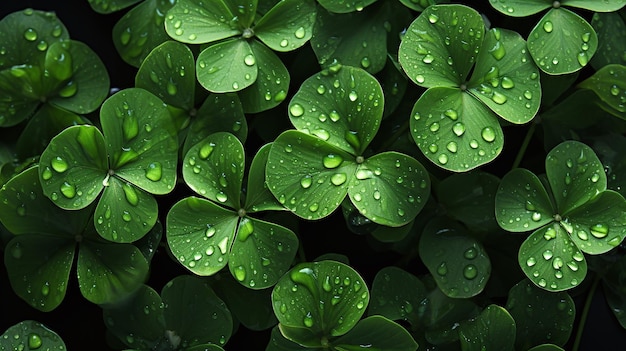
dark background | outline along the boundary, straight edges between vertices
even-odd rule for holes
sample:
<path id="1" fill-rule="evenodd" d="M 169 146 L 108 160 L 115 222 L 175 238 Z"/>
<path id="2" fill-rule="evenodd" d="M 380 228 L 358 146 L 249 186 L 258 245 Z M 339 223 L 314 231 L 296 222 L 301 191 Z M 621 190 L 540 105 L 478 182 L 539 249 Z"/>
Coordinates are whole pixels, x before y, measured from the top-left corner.
<path id="1" fill-rule="evenodd" d="M 3 264 L 0 270 L 0 333 L 20 321 L 30 319 L 39 321 L 58 333 L 64 340 L 69 350 L 108 350 L 105 341 L 105 329 L 100 308 L 84 299 L 79 293 L 74 270 L 70 277 L 67 295 L 58 309 L 48 313 L 39 312 L 25 303 L 12 292 L 5 269 Z M 136 69 L 121 60 L 112 43 L 111 34 L 113 26 L 126 10 L 107 15 L 99 15 L 91 9 L 86 0 L 28 0 L 24 1 L 0 0 L 0 18 L 12 12 L 30 7 L 39 10 L 54 11 L 67 28 L 72 39 L 84 42 L 94 50 L 106 65 L 111 79 L 111 87 L 123 89 L 133 86 Z M 348 231 L 340 214 L 336 213 L 324 221 L 308 222 L 301 230 L 301 241 L 311 259 L 324 253 L 333 252 L 347 255 L 351 260 L 351 265 L 359 271 L 370 285 L 375 274 L 382 267 L 393 264 L 393 256 L 374 253 L 364 238 Z M 594 297 L 583 335 L 580 350 L 624 350 L 626 343 L 626 333 L 609 310 L 600 287 Z M 159 291 L 164 284 L 175 276 L 188 273 L 172 260 L 162 247 L 156 254 L 151 266 L 151 276 L 148 284 Z M 269 338 L 269 332 L 253 332 L 241 327 L 225 346 L 229 350 L 264 350 Z M 492 23 L 492 25 L 513 28 L 524 36 L 539 19 L 534 17 L 523 19 L 507 18 L 493 12 L 487 0 L 483 0 L 480 5 L 471 5 L 488 16 L 508 23 Z M 505 153 L 490 168 L 496 170 L 501 163 L 509 167 L 517 150 L 509 150 L 509 156 Z M 519 135 L 507 135 L 507 142 L 518 146 L 526 130 L 521 130 Z M 574 296 L 579 315 L 585 296 Z M 540 149 L 541 145 L 531 145 L 530 152 L 535 148 Z M 577 319 L 573 332 L 577 331 Z"/>

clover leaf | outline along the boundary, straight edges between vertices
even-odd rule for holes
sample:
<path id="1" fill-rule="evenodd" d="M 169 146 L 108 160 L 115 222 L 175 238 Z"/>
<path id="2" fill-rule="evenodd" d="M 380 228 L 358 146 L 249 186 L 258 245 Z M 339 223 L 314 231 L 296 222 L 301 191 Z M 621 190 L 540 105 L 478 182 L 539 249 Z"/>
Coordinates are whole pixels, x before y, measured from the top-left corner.
<path id="1" fill-rule="evenodd" d="M 150 230 L 157 220 L 157 202 L 151 194 L 166 194 L 172 191 L 176 181 L 177 143 L 173 137 L 175 131 L 168 112 L 161 100 L 143 89 L 131 88 L 117 93 L 105 101 L 100 111 L 103 133 L 94 126 L 82 125 L 69 127 L 53 138 L 41 157 L 39 170 L 44 194 L 61 208 L 72 210 L 81 209 L 94 202 L 101 192 L 94 218 L 94 224 L 99 234 L 108 240 L 119 242 L 131 242 L 140 238 Z"/>
<path id="2" fill-rule="evenodd" d="M 626 118 L 626 66 L 618 64 L 610 64 L 601 68 L 590 77 L 579 84 L 578 87 L 591 90 L 599 97 L 602 102 L 601 107 L 606 111 L 622 119 Z"/>
<path id="3" fill-rule="evenodd" d="M 137 350 L 198 350 L 221 350 L 232 334 L 233 323 L 231 313 L 225 304 L 206 283 L 196 277 L 188 276 L 179 276 L 166 283 L 161 292 L 161 296 L 147 285 L 143 285 L 131 298 L 116 304 L 103 307 L 104 320 L 108 330 L 127 346 Z"/>
<path id="4" fill-rule="evenodd" d="M 516 325 L 514 320 L 507 310 L 502 307 L 493 304 L 486 307 L 477 318 L 461 324 L 458 332 L 462 350 L 475 350 L 477 344 L 486 349 L 509 350 L 514 350 L 514 343 L 515 339 Z"/>
<path id="5" fill-rule="evenodd" d="M 0 337 L 0 349 L 5 350 L 34 350 L 38 349 L 51 350 L 66 350 L 66 345 L 59 335 L 41 323 L 31 320 L 25 320 L 8 328 Z"/>
<path id="6" fill-rule="evenodd" d="M 93 225 L 93 205 L 79 211 L 66 211 L 56 206 L 44 196 L 40 184 L 38 166 L 34 166 L 19 174 L 4 185 L 0 191 L 0 222 L 16 236 L 6 246 L 4 259 L 11 285 L 16 294 L 36 309 L 43 311 L 54 310 L 64 299 L 73 262 L 77 255 L 77 272 L 80 291 L 87 300 L 97 304 L 110 303 L 124 297 L 138 288 L 147 277 L 148 271 L 148 262 L 139 249 L 133 245 L 112 243 L 102 240 L 95 232 Z"/>
<path id="7" fill-rule="evenodd" d="M 527 52 L 525 42 L 516 32 L 495 28 L 485 32 L 483 19 L 474 9 L 461 5 L 434 5 L 427 8 L 409 27 L 400 45 L 399 52 L 399 63 L 413 82 L 428 89 L 414 105 L 410 125 L 413 138 L 424 155 L 439 167 L 457 172 L 470 170 L 491 161 L 499 155 L 503 146 L 503 134 L 497 116 L 515 124 L 522 124 L 531 120 L 538 111 L 541 99 L 541 91 L 538 79 L 538 71 Z"/>
<path id="8" fill-rule="evenodd" d="M 534 231 L 519 248 L 518 263 L 528 278 L 541 288 L 552 291 L 560 291 L 570 289 L 580 284 L 586 275 L 587 265 L 583 253 L 595 255 L 604 253 L 619 245 L 626 235 L 626 201 L 619 193 L 606 189 L 607 179 L 602 165 L 593 150 L 584 144 L 576 141 L 567 141 L 558 145 L 548 153 L 545 163 L 547 183 L 543 182 L 530 171 L 523 169 L 514 169 L 505 175 L 496 194 L 496 219 L 503 229 L 514 232 Z"/>
<path id="9" fill-rule="evenodd" d="M 261 289 L 274 285 L 291 264 L 296 252 L 298 240 L 292 231 L 282 226 L 255 218 L 249 215 L 266 209 L 283 209 L 264 186 L 264 170 L 269 146 L 262 147 L 251 164 L 245 201 L 242 194 L 242 185 L 245 165 L 243 145 L 235 136 L 226 132 L 218 132 L 209 136 L 192 147 L 186 155 L 183 164 L 183 177 L 190 188 L 203 198 L 192 196 L 181 200 L 172 207 L 167 215 L 166 234 L 168 243 L 177 260 L 193 273 L 205 276 L 215 274 L 228 264 L 231 273 L 241 284 L 254 289 Z"/>
<path id="10" fill-rule="evenodd" d="M 354 205 L 362 214 L 375 223 L 393 226 L 400 226 L 411 221 L 425 204 L 430 188 L 430 181 L 423 166 L 412 157 L 396 152 L 385 152 L 369 157 L 364 156 L 367 148 L 377 132 L 383 113 L 383 94 L 379 83 L 368 73 L 361 68 L 335 65 L 307 79 L 290 102 L 289 111 L 291 122 L 299 130 L 288 130 L 277 137 L 271 148 L 266 169 L 267 181 L 270 190 L 280 203 L 299 216 L 308 219 L 319 219 L 327 216 L 339 206 L 347 194 Z"/>
<path id="11" fill-rule="evenodd" d="M 498 11 L 509 16 L 522 17 L 533 15 L 547 9 L 550 9 L 539 21 L 528 36 L 528 51 L 541 70 L 548 74 L 557 75 L 575 72 L 586 66 L 596 52 L 598 45 L 598 37 L 591 25 L 582 17 L 563 6 L 568 6 L 596 12 L 611 12 L 619 10 L 626 3 L 622 0 L 595 1 L 591 0 L 566 0 L 560 1 L 538 0 L 527 1 L 519 0 L 490 0 L 490 4 Z"/>
<path id="12" fill-rule="evenodd" d="M 590 63 L 594 69 L 598 70 L 607 65 L 612 64 L 626 64 L 626 24 L 621 15 L 617 12 L 611 12 L 609 13 L 595 13 L 592 18 L 591 24 L 598 36 L 598 48 L 596 53 Z"/>
<path id="13" fill-rule="evenodd" d="M 255 84 L 260 71 L 266 73 L 276 71 L 276 86 L 270 86 L 267 79 L 254 87 L 257 93 L 250 93 L 264 99 L 256 99 L 256 103 L 262 103 L 269 94 L 267 101 L 275 105 L 284 99 L 289 83 L 287 79 L 278 79 L 288 75 L 286 68 L 273 52 L 265 49 L 264 45 L 276 51 L 284 52 L 299 48 L 310 39 L 316 12 L 315 1 L 282 0 L 255 22 L 257 1 L 253 0 L 241 3 L 233 0 L 206 1 L 192 0 L 179 0 L 167 13 L 165 27 L 169 36 L 178 41 L 191 44 L 209 44 L 198 55 L 196 66 L 197 77 L 200 84 L 209 91 L 218 93 L 239 91 Z M 253 104 L 250 109 L 256 109 Z"/>

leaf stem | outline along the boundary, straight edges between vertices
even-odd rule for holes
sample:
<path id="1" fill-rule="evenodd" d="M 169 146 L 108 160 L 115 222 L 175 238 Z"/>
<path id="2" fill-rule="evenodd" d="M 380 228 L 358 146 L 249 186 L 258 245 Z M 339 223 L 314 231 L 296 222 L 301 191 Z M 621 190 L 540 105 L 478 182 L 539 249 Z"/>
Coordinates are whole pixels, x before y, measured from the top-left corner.
<path id="1" fill-rule="evenodd" d="M 518 168 L 524 156 L 529 144 L 531 140 L 537 125 L 537 123 L 532 123 L 529 129 L 528 130 L 526 135 L 519 150 L 511 168 L 512 169 Z"/>
<path id="2" fill-rule="evenodd" d="M 581 315 L 579 324 L 577 328 L 577 333 L 573 345 L 572 351 L 578 351 L 579 349 L 582 336 L 588 315 L 590 310 L 594 295 L 601 280 L 601 274 L 596 274 L 588 292 L 585 302 Z"/>

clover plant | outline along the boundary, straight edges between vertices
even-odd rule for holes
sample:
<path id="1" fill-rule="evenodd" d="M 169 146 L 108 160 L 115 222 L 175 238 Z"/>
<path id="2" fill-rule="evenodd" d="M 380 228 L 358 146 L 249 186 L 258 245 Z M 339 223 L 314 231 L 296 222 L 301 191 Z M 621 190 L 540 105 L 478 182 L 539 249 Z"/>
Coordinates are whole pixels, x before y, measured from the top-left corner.
<path id="1" fill-rule="evenodd" d="M 626 341 L 626 52 L 626 0 L 502 0 L 478 1 L 412 0 L 81 0 L 66 6 L 43 0 L 32 0 L 28 10 L 20 2 L 6 1 L 0 7 L 0 225 L 0 297 L 0 350 L 89 349 L 176 351 L 223 350 L 359 350 L 402 351 L 429 350 L 562 350 L 609 349 Z"/>

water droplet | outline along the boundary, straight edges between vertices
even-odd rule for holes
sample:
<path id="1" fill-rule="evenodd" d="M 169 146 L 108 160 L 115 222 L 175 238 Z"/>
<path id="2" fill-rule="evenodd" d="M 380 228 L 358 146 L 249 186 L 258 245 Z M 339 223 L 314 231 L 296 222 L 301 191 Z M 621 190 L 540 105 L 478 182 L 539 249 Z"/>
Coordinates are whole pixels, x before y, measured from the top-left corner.
<path id="1" fill-rule="evenodd" d="M 169 95 L 173 96 L 177 94 L 177 88 L 175 84 L 171 81 L 167 83 L 166 89 Z"/>
<path id="2" fill-rule="evenodd" d="M 577 232 L 577 234 L 578 238 L 584 241 L 588 240 L 588 235 L 586 231 L 581 230 Z"/>
<path id="3" fill-rule="evenodd" d="M 589 41 L 591 37 L 591 33 L 587 32 L 585 33 L 581 36 L 581 37 L 584 43 L 585 41 L 585 43 L 589 42 Z"/>
<path id="4" fill-rule="evenodd" d="M 358 96 L 356 92 L 355 91 L 351 91 L 349 94 L 349 97 L 350 101 L 354 102 L 355 101 L 358 99 Z"/>
<path id="5" fill-rule="evenodd" d="M 363 57 L 360 63 L 361 63 L 361 66 L 366 69 L 370 67 L 370 61 L 368 57 Z"/>
<path id="6" fill-rule="evenodd" d="M 447 264 L 444 262 L 442 262 L 437 268 L 437 274 L 442 275 L 440 276 L 444 276 L 446 275 L 448 271 L 447 268 Z"/>
<path id="7" fill-rule="evenodd" d="M 129 222 L 133 219 L 132 218 L 131 214 L 127 211 L 123 211 L 122 218 L 125 222 Z"/>
<path id="8" fill-rule="evenodd" d="M 28 28 L 24 33 L 24 38 L 29 41 L 35 41 L 38 37 L 38 35 L 36 31 L 32 28 Z"/>
<path id="9" fill-rule="evenodd" d="M 536 263 L 536 259 L 533 257 L 529 257 L 526 262 L 527 266 L 530 267 L 534 266 Z"/>
<path id="10" fill-rule="evenodd" d="M 416 82 L 420 84 L 424 83 L 425 79 L 426 78 L 422 75 L 417 75 L 415 78 Z"/>
<path id="11" fill-rule="evenodd" d="M 540 213 L 538 212 L 534 212 L 531 217 L 532 220 L 536 222 L 540 221 L 542 217 Z"/>
<path id="12" fill-rule="evenodd" d="M 452 109 L 449 109 L 444 112 L 444 115 L 454 121 L 455 121 L 458 119 L 458 115 L 457 111 L 456 111 Z"/>
<path id="13" fill-rule="evenodd" d="M 514 88 L 515 85 L 512 79 L 507 77 L 502 77 L 501 84 L 504 89 L 510 89 Z"/>
<path id="14" fill-rule="evenodd" d="M 303 322 L 305 326 L 309 328 L 313 326 L 313 320 L 310 312 L 308 312 L 305 316 Z"/>
<path id="15" fill-rule="evenodd" d="M 288 46 L 288 40 L 286 39 L 284 39 L 282 40 L 281 41 L 279 44 L 281 48 L 282 47 L 284 48 Z"/>
<path id="16" fill-rule="evenodd" d="M 603 224 L 596 224 L 590 228 L 591 234 L 595 237 L 599 239 L 606 237 L 608 234 L 609 230 L 608 226 L 607 226 Z"/>
<path id="17" fill-rule="evenodd" d="M 437 22 L 439 18 L 438 17 L 438 16 L 433 13 L 431 13 L 428 17 L 429 22 L 432 24 L 438 23 Z"/>
<path id="18" fill-rule="evenodd" d="M 292 105 L 291 105 L 289 109 L 290 114 L 294 117 L 299 117 L 303 115 L 304 113 L 304 109 L 300 104 L 296 103 Z"/>
<path id="19" fill-rule="evenodd" d="M 493 101 L 497 104 L 501 105 L 507 102 L 507 100 L 508 100 L 506 96 L 496 91 L 494 91 L 492 96 L 491 97 L 492 101 Z"/>
<path id="20" fill-rule="evenodd" d="M 464 267 L 463 274 L 466 279 L 471 280 L 476 278 L 477 276 L 477 270 L 476 266 L 472 264 L 468 264 L 468 265 Z"/>
<path id="21" fill-rule="evenodd" d="M 207 228 L 205 232 L 205 236 L 208 238 L 210 238 L 215 235 L 216 231 L 216 230 L 213 226 L 207 225 Z"/>
<path id="22" fill-rule="evenodd" d="M 310 133 L 316 136 L 325 141 L 327 141 L 330 137 L 330 133 L 327 131 L 323 129 L 317 129 L 313 131 Z"/>
<path id="23" fill-rule="evenodd" d="M 28 346 L 30 350 L 35 350 L 39 349 L 42 345 L 42 341 L 41 337 L 37 334 L 36 333 L 32 333 L 28 335 Z"/>
<path id="24" fill-rule="evenodd" d="M 437 132 L 440 128 L 440 127 L 439 123 L 435 122 L 433 122 L 430 126 L 429 128 L 431 132 Z"/>
<path id="25" fill-rule="evenodd" d="M 306 189 L 310 187 L 312 183 L 312 178 L 309 176 L 304 176 L 300 181 L 300 185 L 301 183 L 302 188 Z"/>
<path id="26" fill-rule="evenodd" d="M 218 247 L 222 255 L 224 255 L 227 253 L 228 247 L 228 237 L 224 237 L 218 244 Z"/>
<path id="27" fill-rule="evenodd" d="M 429 146 L 429 151 L 434 154 L 435 153 L 438 151 L 438 146 L 434 143 Z"/>
<path id="28" fill-rule="evenodd" d="M 162 176 L 162 167 L 160 162 L 154 162 L 149 164 L 147 169 L 145 171 L 145 177 L 150 180 L 155 182 L 160 180 Z"/>
<path id="29" fill-rule="evenodd" d="M 506 51 L 504 47 L 501 43 L 500 41 L 497 41 L 494 46 L 490 49 L 489 48 L 489 52 L 496 60 L 500 60 L 505 56 L 506 52 Z"/>
<path id="30" fill-rule="evenodd" d="M 63 173 L 64 172 L 68 169 L 68 165 L 66 161 L 62 158 L 59 155 L 51 160 L 51 165 L 52 169 L 59 173 Z"/>
<path id="31" fill-rule="evenodd" d="M 446 146 L 447 150 L 451 152 L 452 153 L 456 153 L 458 148 L 457 145 L 457 143 L 453 141 L 450 141 Z"/>
<path id="32" fill-rule="evenodd" d="M 482 130 L 481 135 L 482 137 L 485 141 L 490 142 L 490 143 L 494 141 L 496 136 L 495 131 L 490 127 L 486 127 Z"/>
<path id="33" fill-rule="evenodd" d="M 251 66 L 255 65 L 256 61 L 254 55 L 250 54 L 249 54 L 244 57 L 244 61 L 245 65 L 250 66 Z"/>
<path id="34" fill-rule="evenodd" d="M 206 143 L 199 149 L 198 154 L 201 159 L 206 159 L 210 156 L 214 149 L 215 145 L 216 144 L 212 143 L 208 142 L 210 143 Z"/>
<path id="35" fill-rule="evenodd" d="M 542 255 L 545 260 L 549 260 L 553 257 L 553 253 L 552 251 L 548 249 L 549 250 L 545 250 Z"/>
<path id="36" fill-rule="evenodd" d="M 127 181 L 122 187 L 125 194 L 126 199 L 130 205 L 131 204 L 133 206 L 137 206 L 138 202 L 139 202 L 138 195 L 136 191 L 133 186 L 132 186 Z"/>
<path id="37" fill-rule="evenodd" d="M 445 154 L 440 154 L 438 157 L 438 162 L 443 165 L 447 164 L 448 160 L 448 156 Z"/>
<path id="38" fill-rule="evenodd" d="M 345 173 L 338 173 L 331 176 L 331 183 L 337 186 L 341 185 L 345 183 L 347 179 L 347 177 Z"/>
<path id="39" fill-rule="evenodd" d="M 234 274 L 236 279 L 241 282 L 241 281 L 245 280 L 246 274 L 245 268 L 243 266 L 239 266 L 234 269 Z"/>
<path id="40" fill-rule="evenodd" d="M 342 164 L 343 160 L 341 156 L 333 154 L 329 154 L 323 158 L 323 166 L 329 169 L 333 169 L 338 167 Z"/>
<path id="41" fill-rule="evenodd" d="M 61 192 L 66 198 L 71 199 L 75 197 L 76 195 L 76 189 L 74 185 L 69 183 L 66 180 L 60 187 Z"/>
<path id="42" fill-rule="evenodd" d="M 577 60 L 580 65 L 583 66 L 587 65 L 589 58 L 586 52 L 584 51 L 580 52 L 579 52 L 577 56 Z"/>
<path id="43" fill-rule="evenodd" d="M 543 28 L 546 33 L 551 33 L 553 30 L 553 23 L 550 21 L 545 21 L 543 25 Z"/>
<path id="44" fill-rule="evenodd" d="M 477 250 L 473 248 L 468 248 L 464 253 L 464 257 L 469 260 L 471 260 L 477 257 Z"/>
<path id="45" fill-rule="evenodd" d="M 306 33 L 304 28 L 303 27 L 299 27 L 294 33 L 295 37 L 299 39 L 300 39 L 304 38 Z"/>
<path id="46" fill-rule="evenodd" d="M 427 64 L 429 64 L 433 62 L 434 60 L 434 56 L 433 56 L 429 54 L 428 54 L 423 57 L 422 62 L 423 62 Z"/>
<path id="47" fill-rule="evenodd" d="M 218 201 L 223 203 L 227 201 L 228 200 L 228 196 L 224 193 L 222 192 L 220 192 L 216 194 L 216 198 Z"/>

